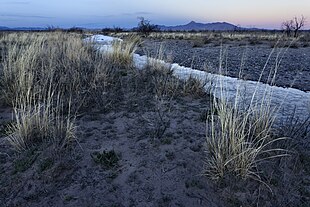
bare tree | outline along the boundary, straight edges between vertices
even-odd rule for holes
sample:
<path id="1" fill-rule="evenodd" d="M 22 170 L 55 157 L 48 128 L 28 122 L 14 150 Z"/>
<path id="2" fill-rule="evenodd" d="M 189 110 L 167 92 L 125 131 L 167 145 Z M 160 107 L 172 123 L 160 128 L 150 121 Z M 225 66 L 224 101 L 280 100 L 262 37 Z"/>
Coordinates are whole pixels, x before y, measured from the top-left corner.
<path id="1" fill-rule="evenodd" d="M 138 27 L 137 29 L 139 33 L 145 36 L 147 36 L 152 32 L 156 31 L 158 29 L 157 26 L 158 25 L 151 24 L 149 20 L 147 20 L 143 17 L 139 17 L 137 18 L 141 21 L 138 23 Z"/>
<path id="2" fill-rule="evenodd" d="M 282 23 L 282 29 L 284 30 L 288 37 L 291 36 L 292 32 L 294 33 L 294 37 L 298 37 L 298 32 L 305 26 L 306 18 L 302 15 L 300 18 L 296 17 L 295 16 L 292 20 L 288 20 Z"/>
<path id="3" fill-rule="evenodd" d="M 291 36 L 291 33 L 293 29 L 293 20 L 288 20 L 282 23 L 282 30 L 284 30 L 288 38 L 289 37 Z"/>
<path id="4" fill-rule="evenodd" d="M 303 15 L 299 18 L 295 17 L 294 16 L 293 23 L 294 37 L 297 37 L 298 35 L 299 30 L 303 28 L 305 25 L 306 19 Z"/>

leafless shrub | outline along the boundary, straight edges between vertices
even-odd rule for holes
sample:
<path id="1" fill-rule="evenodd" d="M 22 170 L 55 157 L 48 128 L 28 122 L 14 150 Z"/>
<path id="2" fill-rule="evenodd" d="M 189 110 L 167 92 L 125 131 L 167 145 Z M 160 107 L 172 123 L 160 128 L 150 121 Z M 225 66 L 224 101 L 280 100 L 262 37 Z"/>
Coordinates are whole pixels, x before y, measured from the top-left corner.
<path id="1" fill-rule="evenodd" d="M 298 38 L 298 34 L 300 30 L 304 27 L 306 22 L 306 19 L 302 14 L 300 18 L 299 18 L 295 16 L 293 19 L 289 20 L 286 21 L 282 23 L 282 29 L 284 30 L 288 37 L 292 35 L 291 34 L 293 31 L 295 39 L 297 36 Z"/>

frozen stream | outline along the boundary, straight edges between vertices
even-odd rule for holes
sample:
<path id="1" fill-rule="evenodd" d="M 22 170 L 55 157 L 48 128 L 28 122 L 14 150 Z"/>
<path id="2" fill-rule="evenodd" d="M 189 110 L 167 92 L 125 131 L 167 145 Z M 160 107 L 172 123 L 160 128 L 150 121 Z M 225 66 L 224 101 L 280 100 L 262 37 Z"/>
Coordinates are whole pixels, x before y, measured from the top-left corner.
<path id="1" fill-rule="evenodd" d="M 297 89 L 278 87 L 252 81 L 247 81 L 231 77 L 208 73 L 203 71 L 181 66 L 176 63 L 170 65 L 174 71 L 174 75 L 181 79 L 187 79 L 191 76 L 201 80 L 213 80 L 214 84 L 213 89 L 213 95 L 219 99 L 223 93 L 228 100 L 234 100 L 238 89 L 243 99 L 240 103 L 250 103 L 253 95 L 255 92 L 255 99 L 258 101 L 262 100 L 266 95 L 266 91 L 271 98 L 271 104 L 276 110 L 276 122 L 280 123 L 288 117 L 295 113 L 295 117 L 300 120 L 304 120 L 310 116 L 310 91 L 305 92 Z M 96 45 L 102 50 L 111 50 L 110 46 L 113 38 L 101 35 L 96 35 L 87 39 L 96 43 Z M 134 63 L 137 68 L 142 69 L 148 64 L 148 57 L 134 54 Z M 169 64 L 164 62 L 160 61 L 164 64 Z M 206 89 L 210 87 L 207 84 Z"/>

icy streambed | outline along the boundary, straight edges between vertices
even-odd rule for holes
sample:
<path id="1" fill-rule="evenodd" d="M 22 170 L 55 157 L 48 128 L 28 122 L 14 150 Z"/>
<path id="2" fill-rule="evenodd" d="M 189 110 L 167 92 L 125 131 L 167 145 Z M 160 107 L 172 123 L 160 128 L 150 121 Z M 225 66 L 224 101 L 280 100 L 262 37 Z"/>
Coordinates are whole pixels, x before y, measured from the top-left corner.
<path id="1" fill-rule="evenodd" d="M 224 93 L 225 99 L 233 101 L 238 91 L 242 99 L 239 103 L 250 104 L 254 92 L 255 94 L 255 100 L 259 102 L 267 95 L 271 97 L 271 106 L 276 109 L 276 122 L 280 123 L 289 117 L 293 114 L 300 120 L 304 120 L 310 116 L 310 91 L 305 92 L 297 89 L 278 87 L 252 81 L 248 81 L 221 75 L 208 73 L 203 71 L 181 66 L 174 62 L 171 66 L 175 76 L 181 79 L 187 79 L 191 76 L 203 81 L 206 79 L 213 80 L 214 84 L 213 89 L 213 93 L 215 97 L 220 98 Z M 121 39 L 100 35 L 95 35 L 85 40 L 87 41 L 92 41 L 99 50 L 104 51 L 112 51 L 111 45 L 114 40 L 122 41 Z M 139 69 L 143 69 L 147 64 L 150 59 L 146 56 L 141 56 L 135 53 L 133 58 L 135 66 Z M 163 64 L 169 64 L 159 60 Z M 208 89 L 209 85 L 206 85 L 206 89 Z"/>

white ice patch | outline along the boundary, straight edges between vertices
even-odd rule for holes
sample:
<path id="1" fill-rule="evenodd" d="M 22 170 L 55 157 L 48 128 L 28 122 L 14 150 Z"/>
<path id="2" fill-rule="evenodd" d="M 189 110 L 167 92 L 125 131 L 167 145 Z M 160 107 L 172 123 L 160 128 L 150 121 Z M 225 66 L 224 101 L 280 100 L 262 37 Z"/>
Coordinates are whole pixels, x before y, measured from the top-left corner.
<path id="1" fill-rule="evenodd" d="M 94 46 L 98 48 L 98 50 L 100 50 L 102 52 L 113 52 L 113 46 L 111 45 L 96 45 Z"/>
<path id="2" fill-rule="evenodd" d="M 112 44 L 113 41 L 123 41 L 122 39 L 109 36 L 101 35 L 93 35 L 93 36 L 86 38 L 85 41 L 90 42 L 97 43 L 101 44 L 106 45 Z"/>
<path id="3" fill-rule="evenodd" d="M 134 54 L 133 57 L 134 66 L 138 69 L 144 69 L 147 65 L 148 61 L 148 57 L 144 55 L 145 56 L 141 56 L 138 54 Z"/>
<path id="4" fill-rule="evenodd" d="M 84 39 L 85 43 L 86 42 L 92 43 L 94 47 L 102 52 L 112 52 L 113 49 L 112 44 L 113 42 L 118 41 L 122 42 L 123 40 L 119 38 L 109 37 L 111 36 L 99 35 L 94 35 L 92 36 Z"/>
<path id="5" fill-rule="evenodd" d="M 259 82 L 251 81 L 247 81 L 239 79 L 216 74 L 213 74 L 202 71 L 180 66 L 177 64 L 172 64 L 172 68 L 174 72 L 174 75 L 181 79 L 187 79 L 191 76 L 197 78 L 201 80 L 214 80 L 213 95 L 218 98 L 222 98 L 223 94 L 227 100 L 235 101 L 236 95 L 238 92 L 241 98 L 245 98 L 239 102 L 246 105 L 251 103 L 253 94 L 255 93 L 254 101 L 260 103 L 264 99 L 270 100 L 268 96 L 270 96 L 271 106 L 276 110 L 276 114 L 277 122 L 280 123 L 284 121 L 288 117 L 293 114 L 301 120 L 306 119 L 310 114 L 310 93 L 299 90 L 298 89 L 273 86 Z"/>

